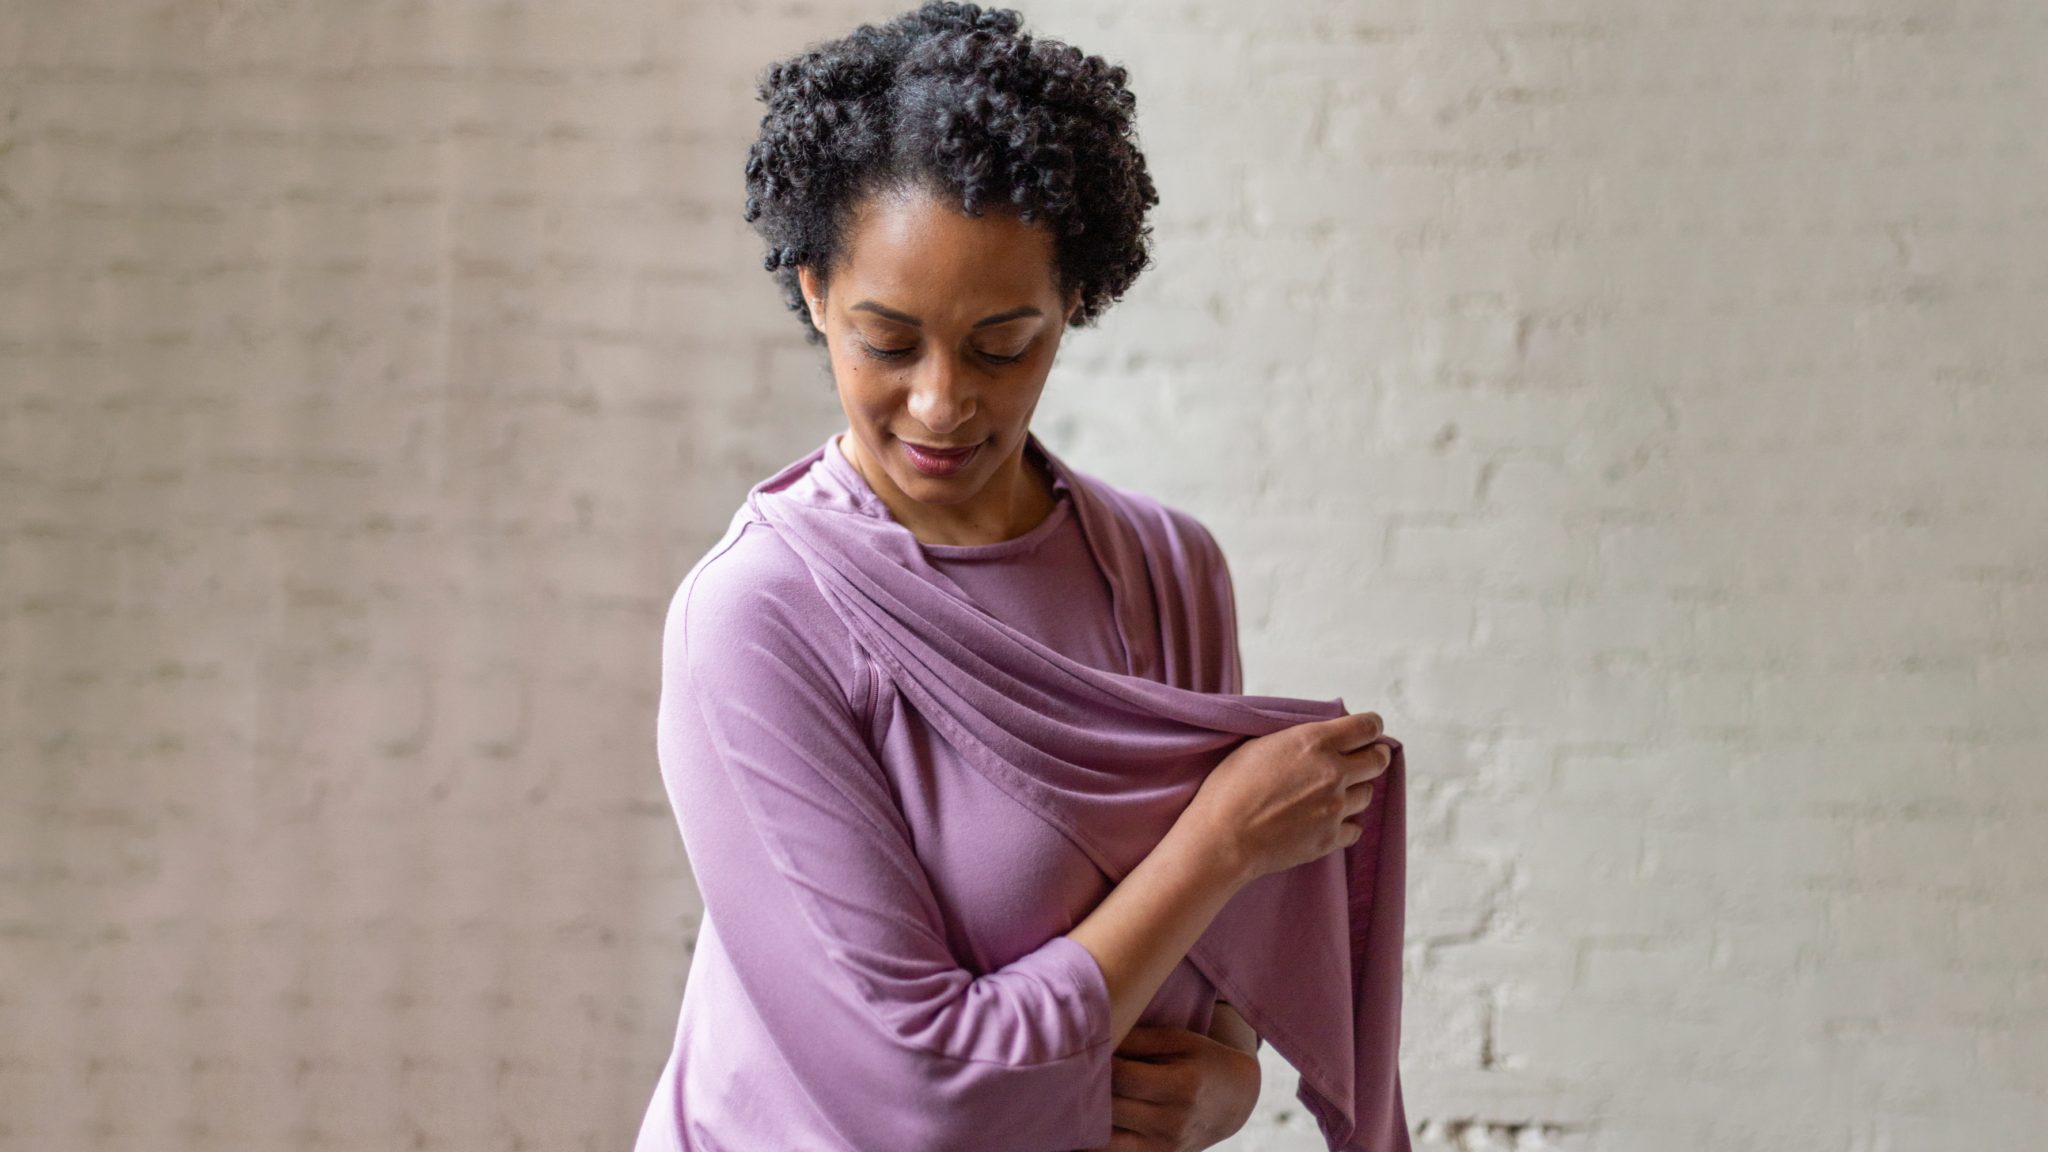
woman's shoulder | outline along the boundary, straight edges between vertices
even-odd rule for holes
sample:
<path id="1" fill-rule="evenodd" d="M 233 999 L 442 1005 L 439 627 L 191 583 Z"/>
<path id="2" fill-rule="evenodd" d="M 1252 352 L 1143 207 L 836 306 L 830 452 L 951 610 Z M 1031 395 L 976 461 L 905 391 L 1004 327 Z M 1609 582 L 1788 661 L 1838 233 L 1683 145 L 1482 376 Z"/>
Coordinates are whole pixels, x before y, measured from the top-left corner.
<path id="1" fill-rule="evenodd" d="M 1145 494 L 1124 490 L 1123 495 L 1144 510 L 1158 530 L 1184 547 L 1220 558 L 1221 550 L 1213 535 L 1204 523 L 1191 513 Z"/>
<path id="2" fill-rule="evenodd" d="M 1223 553 L 1213 534 L 1196 516 L 1148 494 L 1112 484 L 1091 475 L 1063 466 L 1069 487 L 1081 494 L 1081 499 L 1098 507 L 1149 554 L 1180 556 L 1203 570 L 1224 567 Z"/>
<path id="3" fill-rule="evenodd" d="M 812 731 L 862 732 L 874 707 L 875 676 L 846 625 L 833 610 L 800 558 L 773 525 L 741 511 L 722 540 L 690 570 L 670 603 L 661 641 L 662 724 L 730 733 L 759 730 L 761 718 L 803 726 Z M 675 762 L 665 762 L 664 771 L 681 771 Z"/>
<path id="4" fill-rule="evenodd" d="M 1113 585 L 1131 594 L 1141 617 L 1148 612 L 1157 623 L 1158 646 L 1138 642 L 1131 653 L 1133 672 L 1201 692 L 1239 691 L 1235 595 L 1227 563 L 1214 535 L 1196 518 L 1151 496 L 1073 473 L 1079 504 L 1093 509 L 1089 531 L 1097 558 Z M 1134 631 L 1127 626 L 1126 637 L 1147 632 L 1142 626 Z"/>
<path id="5" fill-rule="evenodd" d="M 771 524 L 742 512 L 734 521 L 723 539 L 700 559 L 680 585 L 669 607 L 667 627 L 670 638 L 702 653 L 729 653 L 742 649 L 781 651 L 800 649 L 836 653 L 848 634 L 799 556 Z"/>

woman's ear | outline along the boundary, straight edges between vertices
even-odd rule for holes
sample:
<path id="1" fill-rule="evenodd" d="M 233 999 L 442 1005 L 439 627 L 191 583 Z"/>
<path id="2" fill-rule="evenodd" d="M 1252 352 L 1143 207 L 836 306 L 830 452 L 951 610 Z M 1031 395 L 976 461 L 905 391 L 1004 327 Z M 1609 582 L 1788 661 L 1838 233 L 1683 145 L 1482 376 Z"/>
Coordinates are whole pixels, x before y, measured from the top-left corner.
<path id="1" fill-rule="evenodd" d="M 1075 316 L 1081 306 L 1082 298 L 1082 292 L 1078 287 L 1069 292 L 1064 317 L 1065 325 L 1071 326 Z"/>
<path id="2" fill-rule="evenodd" d="M 810 266 L 804 264 L 797 269 L 800 290 L 805 302 L 813 326 L 821 333 L 825 330 L 824 301 L 824 292 L 818 278 Z"/>

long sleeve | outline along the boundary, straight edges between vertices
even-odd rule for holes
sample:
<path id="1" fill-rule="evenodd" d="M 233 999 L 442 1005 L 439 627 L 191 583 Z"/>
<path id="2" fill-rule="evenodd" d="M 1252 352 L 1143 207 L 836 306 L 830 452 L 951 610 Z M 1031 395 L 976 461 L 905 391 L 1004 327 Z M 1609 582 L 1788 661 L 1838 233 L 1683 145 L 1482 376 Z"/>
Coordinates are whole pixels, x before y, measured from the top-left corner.
<path id="1" fill-rule="evenodd" d="M 1108 1002 L 1100 971 L 1084 949 L 1060 936 L 994 972 L 971 972 L 950 950 L 939 905 L 887 776 L 870 748 L 855 701 L 870 689 L 848 636 L 792 553 L 763 526 L 752 525 L 698 568 L 671 608 L 664 647 L 660 742 L 663 771 L 710 919 L 752 1012 L 818 1109 L 851 1148 L 896 1151 L 968 1147 L 996 1152 L 1050 1152 L 1099 1145 L 1109 1135 Z"/>

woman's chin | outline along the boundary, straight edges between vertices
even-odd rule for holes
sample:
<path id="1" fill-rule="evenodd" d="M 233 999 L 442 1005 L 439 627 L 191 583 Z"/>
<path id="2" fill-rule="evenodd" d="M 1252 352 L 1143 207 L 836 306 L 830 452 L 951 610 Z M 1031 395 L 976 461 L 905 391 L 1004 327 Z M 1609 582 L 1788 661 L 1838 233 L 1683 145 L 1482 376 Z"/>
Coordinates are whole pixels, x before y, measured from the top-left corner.
<path id="1" fill-rule="evenodd" d="M 959 504 L 972 499 L 986 483 L 986 477 L 979 474 L 979 470 L 942 477 L 929 476 L 911 468 L 906 468 L 899 471 L 892 469 L 891 478 L 904 495 L 921 504 L 944 506 Z"/>

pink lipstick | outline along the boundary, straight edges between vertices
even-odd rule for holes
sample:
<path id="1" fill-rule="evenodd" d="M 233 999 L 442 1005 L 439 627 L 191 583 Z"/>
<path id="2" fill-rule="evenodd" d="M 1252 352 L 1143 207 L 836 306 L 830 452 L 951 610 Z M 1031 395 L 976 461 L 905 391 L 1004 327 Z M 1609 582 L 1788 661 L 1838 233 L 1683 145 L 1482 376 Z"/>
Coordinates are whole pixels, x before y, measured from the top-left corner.
<path id="1" fill-rule="evenodd" d="M 909 461 L 922 474 L 936 478 L 950 477 L 961 471 L 975 454 L 981 445 L 977 444 L 961 448 L 941 449 L 920 446 L 904 440 L 899 440 Z"/>

